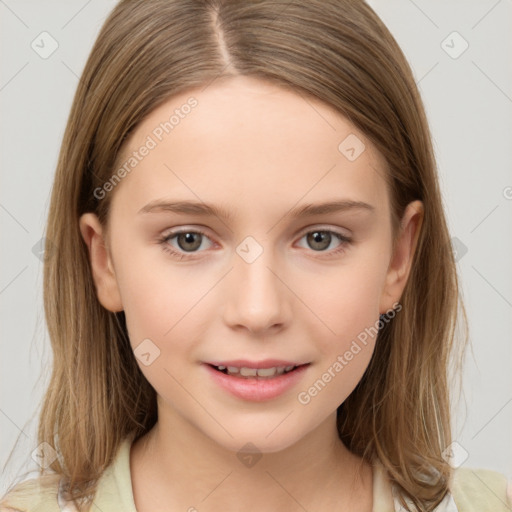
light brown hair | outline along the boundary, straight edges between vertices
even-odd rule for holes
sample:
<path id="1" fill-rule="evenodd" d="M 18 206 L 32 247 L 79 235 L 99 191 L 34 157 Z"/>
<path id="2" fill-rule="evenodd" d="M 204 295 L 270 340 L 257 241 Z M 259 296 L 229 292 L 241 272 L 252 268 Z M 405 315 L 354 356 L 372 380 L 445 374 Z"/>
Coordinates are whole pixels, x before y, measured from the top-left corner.
<path id="1" fill-rule="evenodd" d="M 451 442 L 449 367 L 452 355 L 458 371 L 467 336 L 456 337 L 458 312 L 467 320 L 459 298 L 457 274 L 440 191 L 428 123 L 413 74 L 398 44 L 372 9 L 361 0 L 121 0 L 104 23 L 80 79 L 65 132 L 53 186 L 46 236 L 54 248 L 44 267 L 44 306 L 54 359 L 51 379 L 43 401 L 37 442 L 48 442 L 60 454 L 50 469 L 69 478 L 71 496 L 79 500 L 94 492 L 98 478 L 113 459 L 121 441 L 132 433 L 136 439 L 151 429 L 157 420 L 156 393 L 140 371 L 129 342 L 123 312 L 113 314 L 102 307 L 97 299 L 86 246 L 79 232 L 79 215 L 94 211 L 107 226 L 111 193 L 99 201 L 93 193 L 113 176 L 121 150 L 132 132 L 148 114 L 171 96 L 226 76 L 245 75 L 273 82 L 301 94 L 314 96 L 337 110 L 366 135 L 387 161 L 386 178 L 391 201 L 393 236 L 397 235 L 399 222 L 407 204 L 419 198 L 424 204 L 424 217 L 409 279 L 403 294 L 401 312 L 380 330 L 373 357 L 359 385 L 338 409 L 337 423 L 340 437 L 349 449 L 369 462 L 380 459 L 395 487 L 421 511 L 432 511 L 446 495 L 452 470 L 441 454 Z M 80 510 L 89 510 L 87 499 Z"/>

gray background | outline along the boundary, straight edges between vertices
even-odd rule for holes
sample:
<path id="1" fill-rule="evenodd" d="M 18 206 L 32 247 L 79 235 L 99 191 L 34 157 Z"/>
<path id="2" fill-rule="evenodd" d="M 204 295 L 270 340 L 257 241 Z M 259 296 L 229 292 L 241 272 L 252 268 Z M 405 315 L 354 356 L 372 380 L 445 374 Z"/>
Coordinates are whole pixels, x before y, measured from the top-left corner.
<path id="1" fill-rule="evenodd" d="M 456 464 L 494 469 L 512 477 L 512 371 L 512 314 L 512 172 L 512 61 L 511 56 L 512 0 L 454 1 L 411 0 L 369 1 L 372 5 L 397 39 L 412 66 L 424 100 L 431 125 L 450 230 L 454 240 L 470 326 L 471 348 L 466 359 L 462 401 L 454 403 L 455 423 L 454 431 Z M 0 227 L 1 231 L 0 301 L 1 328 L 0 389 L 0 465 L 2 469 L 19 435 L 19 444 L 1 479 L 0 494 L 15 473 L 36 468 L 30 454 L 36 447 L 37 406 L 49 377 L 51 354 L 41 301 L 42 263 L 37 254 L 37 245 L 44 233 L 50 190 L 63 132 L 78 79 L 99 28 L 115 2 L 111 0 L 32 0 L 0 0 L 0 33 L 2 56 L 0 69 L 1 147 Z M 49 36 L 38 36 L 46 30 L 59 46 L 49 58 L 42 58 L 31 46 L 45 37 L 45 50 L 51 49 Z"/>

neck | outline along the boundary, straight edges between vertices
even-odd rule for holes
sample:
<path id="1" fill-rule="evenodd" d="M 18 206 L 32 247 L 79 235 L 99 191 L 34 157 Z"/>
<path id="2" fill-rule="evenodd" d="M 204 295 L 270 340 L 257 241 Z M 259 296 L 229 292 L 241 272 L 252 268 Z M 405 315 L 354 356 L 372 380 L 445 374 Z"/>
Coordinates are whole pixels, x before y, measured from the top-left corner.
<path id="1" fill-rule="evenodd" d="M 371 467 L 349 451 L 338 437 L 335 413 L 293 445 L 274 453 L 237 453 L 220 446 L 177 414 L 165 413 L 160 409 L 158 422 L 152 430 L 132 445 L 131 458 L 132 480 L 135 503 L 139 512 L 156 509 L 165 502 L 167 510 L 236 511 L 242 510 L 251 511 L 284 509 L 289 510 L 371 510 L 372 482 Z"/>

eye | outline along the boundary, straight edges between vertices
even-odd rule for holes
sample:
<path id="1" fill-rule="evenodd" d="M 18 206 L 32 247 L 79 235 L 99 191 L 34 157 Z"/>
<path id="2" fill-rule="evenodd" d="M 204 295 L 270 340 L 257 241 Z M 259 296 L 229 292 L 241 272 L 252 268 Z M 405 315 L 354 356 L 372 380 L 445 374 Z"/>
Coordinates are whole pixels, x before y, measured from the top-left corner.
<path id="1" fill-rule="evenodd" d="M 186 253 L 197 253 L 203 244 L 204 241 L 209 239 L 206 234 L 198 230 L 185 230 L 166 234 L 163 238 L 159 239 L 163 249 L 172 254 L 177 256 L 186 257 Z M 210 244 L 205 248 L 209 248 L 212 244 L 210 240 Z M 175 246 L 172 242 L 176 242 Z"/>
<path id="2" fill-rule="evenodd" d="M 331 252 L 335 254 L 345 249 L 345 245 L 351 241 L 349 238 L 342 234 L 331 230 L 317 230 L 310 231 L 303 236 L 301 240 L 305 238 L 308 246 L 316 252 L 327 252 L 328 248 L 333 249 L 332 244 L 337 242 L 339 246 L 334 247 L 334 251 Z"/>
<path id="3" fill-rule="evenodd" d="M 177 231 L 166 234 L 158 240 L 164 251 L 179 259 L 190 258 L 206 249 L 211 248 L 214 244 L 204 232 L 200 230 L 190 230 L 185 230 Z M 334 256 L 344 251 L 346 247 L 351 241 L 349 237 L 335 231 L 327 229 L 316 229 L 308 232 L 303 235 L 300 240 L 306 239 L 307 247 L 318 253 L 326 253 L 330 256 Z M 210 242 L 208 243 L 204 246 L 205 241 Z"/>

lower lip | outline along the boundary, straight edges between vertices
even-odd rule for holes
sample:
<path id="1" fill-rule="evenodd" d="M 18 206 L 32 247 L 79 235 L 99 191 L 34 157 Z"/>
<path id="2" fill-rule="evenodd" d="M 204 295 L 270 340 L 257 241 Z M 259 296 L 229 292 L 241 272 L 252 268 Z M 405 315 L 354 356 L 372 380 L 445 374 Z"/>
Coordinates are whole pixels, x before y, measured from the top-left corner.
<path id="1" fill-rule="evenodd" d="M 244 400 L 259 402 L 274 399 L 287 391 L 299 382 L 309 365 L 303 365 L 292 371 L 281 375 L 270 378 L 247 378 L 228 375 L 219 371 L 207 364 L 203 364 L 215 382 L 221 387 L 235 396 Z"/>

